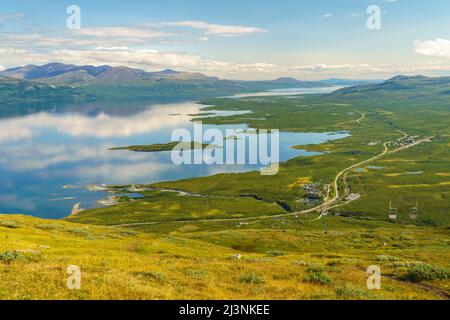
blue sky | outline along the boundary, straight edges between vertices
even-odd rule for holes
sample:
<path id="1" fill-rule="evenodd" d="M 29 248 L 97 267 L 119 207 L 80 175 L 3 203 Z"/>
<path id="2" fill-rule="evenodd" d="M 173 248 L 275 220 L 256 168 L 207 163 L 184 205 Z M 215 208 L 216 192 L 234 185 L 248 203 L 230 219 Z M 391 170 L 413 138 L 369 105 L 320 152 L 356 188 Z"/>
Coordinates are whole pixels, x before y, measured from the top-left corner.
<path id="1" fill-rule="evenodd" d="M 450 75 L 450 0 L 423 1 L 419 0 L 225 0 L 220 1 L 186 0 L 143 1 L 139 0 L 118 1 L 2 0 L 0 11 L 0 68 L 57 61 L 79 64 L 100 64 L 123 65 L 150 70 L 169 68 L 190 71 L 196 71 L 225 78 L 242 79 L 268 79 L 285 76 L 307 79 L 338 77 L 353 78 L 385 78 L 398 74 Z M 67 7 L 74 4 L 81 8 L 81 30 L 67 30 Z M 368 30 L 366 23 L 369 16 L 366 12 L 369 5 L 377 5 L 381 10 L 381 30 Z"/>

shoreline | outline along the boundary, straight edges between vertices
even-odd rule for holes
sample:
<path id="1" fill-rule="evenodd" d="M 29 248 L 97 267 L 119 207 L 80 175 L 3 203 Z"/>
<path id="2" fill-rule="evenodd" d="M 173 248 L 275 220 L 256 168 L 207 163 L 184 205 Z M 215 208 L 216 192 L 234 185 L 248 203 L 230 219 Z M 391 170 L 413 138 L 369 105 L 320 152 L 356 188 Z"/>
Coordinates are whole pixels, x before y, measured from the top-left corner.
<path id="1" fill-rule="evenodd" d="M 205 112 L 212 111 L 210 110 L 216 106 L 206 103 L 206 101 L 191 101 L 199 107 L 198 113 L 190 115 L 190 120 L 191 122 L 195 120 L 199 117 L 205 116 Z M 110 188 L 113 184 L 100 184 L 96 185 L 91 185 L 87 186 L 92 190 L 87 190 L 97 192 L 95 191 L 111 192 Z M 225 117 L 219 113 L 222 112 L 232 112 L 236 110 L 227 110 L 216 110 L 213 116 L 209 115 L 203 119 L 213 120 Z M 75 211 L 75 215 L 80 212 L 79 210 L 83 202 L 83 198 L 78 197 L 80 202 L 73 205 L 71 213 L 67 215 L 63 215 L 60 219 L 63 219 L 71 216 L 75 206 L 79 204 Z M 164 179 L 157 181 L 149 182 L 149 185 L 156 183 L 173 182 L 186 179 L 182 177 L 178 177 L 175 179 Z M 105 201 L 105 198 L 101 198 L 95 201 L 97 204 L 101 204 L 102 207 L 106 202 L 108 206 L 118 204 L 110 201 Z M 81 189 L 84 187 L 77 186 L 70 184 L 65 184 L 62 188 L 66 190 L 74 190 Z M 237 174 L 250 172 L 260 170 L 257 168 L 248 168 L 248 170 L 239 170 L 232 172 Z M 315 156 L 318 154 L 312 154 L 310 155 L 302 155 L 294 156 L 283 161 L 279 163 L 284 163 L 290 160 L 302 157 Z M 208 177 L 213 175 L 216 173 L 207 173 L 209 174 L 190 177 L 189 179 Z M 258 130 L 257 128 L 253 128 L 246 124 L 243 118 L 241 125 L 245 125 L 248 130 Z M 332 140 L 323 140 L 312 145 L 319 145 Z M 93 206 L 93 207 L 82 209 L 82 211 L 86 210 L 94 209 L 97 207 Z M 32 214 L 26 214 L 35 217 L 42 218 L 41 216 Z M 295 132 L 300 134 L 311 133 L 309 132 Z M 280 132 L 293 133 L 290 131 L 284 130 Z M 244 117 L 249 114 L 247 112 L 241 115 Z M 337 139 L 338 140 L 346 138 L 351 135 Z M 336 134 L 341 133 L 338 131 L 331 133 Z M 236 97 L 235 99 L 240 99 L 242 98 Z M 292 149 L 295 145 L 290 146 Z M 165 152 L 163 151 L 154 151 L 157 152 Z M 303 94 L 307 95 L 310 93 L 305 93 Z M 307 149 L 303 151 L 309 152 Z M 329 133 L 331 132 L 322 132 L 324 133 Z M 321 132 L 314 132 L 320 134 Z M 219 98 L 218 96 L 213 99 Z M 228 113 L 226 116 L 230 116 Z M 122 185 L 126 186 L 127 184 Z"/>

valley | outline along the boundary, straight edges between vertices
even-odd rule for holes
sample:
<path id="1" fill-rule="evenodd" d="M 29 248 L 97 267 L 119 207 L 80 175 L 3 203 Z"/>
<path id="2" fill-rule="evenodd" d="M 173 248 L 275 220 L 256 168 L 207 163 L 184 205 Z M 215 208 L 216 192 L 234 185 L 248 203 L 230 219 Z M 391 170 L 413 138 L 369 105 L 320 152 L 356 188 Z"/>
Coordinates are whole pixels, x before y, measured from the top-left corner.
<path id="1" fill-rule="evenodd" d="M 0 284 L 0 297 L 81 299 L 85 298 L 106 299 L 448 299 L 450 275 L 448 257 L 450 241 L 449 222 L 450 185 L 448 179 L 450 157 L 449 98 L 438 93 L 435 79 L 397 78 L 386 82 L 392 86 L 410 86 L 409 90 L 389 90 L 384 83 L 326 94 L 210 99 L 204 101 L 203 113 L 211 111 L 248 111 L 252 113 L 199 117 L 205 125 L 237 125 L 245 123 L 252 129 L 278 128 L 284 132 L 349 132 L 347 137 L 316 144 L 289 145 L 290 147 L 317 153 L 309 156 L 297 156 L 281 163 L 279 173 L 273 176 L 261 176 L 258 171 L 225 173 L 165 182 L 111 185 L 109 190 L 122 194 L 120 202 L 112 206 L 86 210 L 60 220 L 50 220 L 14 215 L 0 215 L 0 272 L 6 281 Z M 66 263 L 79 265 L 83 272 L 83 290 L 69 293 L 60 280 Z M 366 289 L 366 268 L 377 264 L 382 270 L 382 289 L 374 291 Z M 362 90 L 375 93 L 373 97 L 360 96 Z M 390 218 L 392 207 L 396 209 L 396 220 Z M 141 193 L 139 198 L 125 196 L 135 192 Z M 27 270 L 17 277 L 18 269 Z"/>

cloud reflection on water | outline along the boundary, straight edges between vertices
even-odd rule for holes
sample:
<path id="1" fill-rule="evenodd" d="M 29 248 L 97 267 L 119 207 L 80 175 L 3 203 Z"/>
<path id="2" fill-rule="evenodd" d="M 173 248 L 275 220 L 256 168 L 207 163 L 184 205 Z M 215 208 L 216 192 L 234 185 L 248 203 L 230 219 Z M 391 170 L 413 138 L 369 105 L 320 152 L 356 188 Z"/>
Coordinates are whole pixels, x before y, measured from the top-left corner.
<path id="1" fill-rule="evenodd" d="M 178 104 L 158 105 L 144 111 L 127 116 L 112 116 L 102 112 L 95 116 L 91 116 L 73 113 L 60 114 L 44 112 L 16 118 L 0 120 L 0 142 L 15 141 L 22 139 L 35 137 L 44 129 L 56 130 L 60 133 L 76 137 L 95 137 L 99 138 L 122 137 L 129 137 L 135 135 L 158 131 L 181 126 L 189 122 L 191 118 L 190 114 L 198 113 L 200 106 L 193 103 L 176 103 Z"/>

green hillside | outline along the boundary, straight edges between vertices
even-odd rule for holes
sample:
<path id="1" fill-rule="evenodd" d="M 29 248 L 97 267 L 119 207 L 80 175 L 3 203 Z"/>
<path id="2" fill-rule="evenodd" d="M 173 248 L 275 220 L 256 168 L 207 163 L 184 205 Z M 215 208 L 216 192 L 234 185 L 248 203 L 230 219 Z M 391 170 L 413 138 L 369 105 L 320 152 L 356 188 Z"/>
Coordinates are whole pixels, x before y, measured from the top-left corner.
<path id="1" fill-rule="evenodd" d="M 19 104 L 30 104 L 28 105 L 43 103 L 71 103 L 75 102 L 88 101 L 93 99 L 93 96 L 79 89 L 76 89 L 64 86 L 59 86 L 57 87 L 35 82 L 27 81 L 16 79 L 0 77 L 0 106 Z"/>

